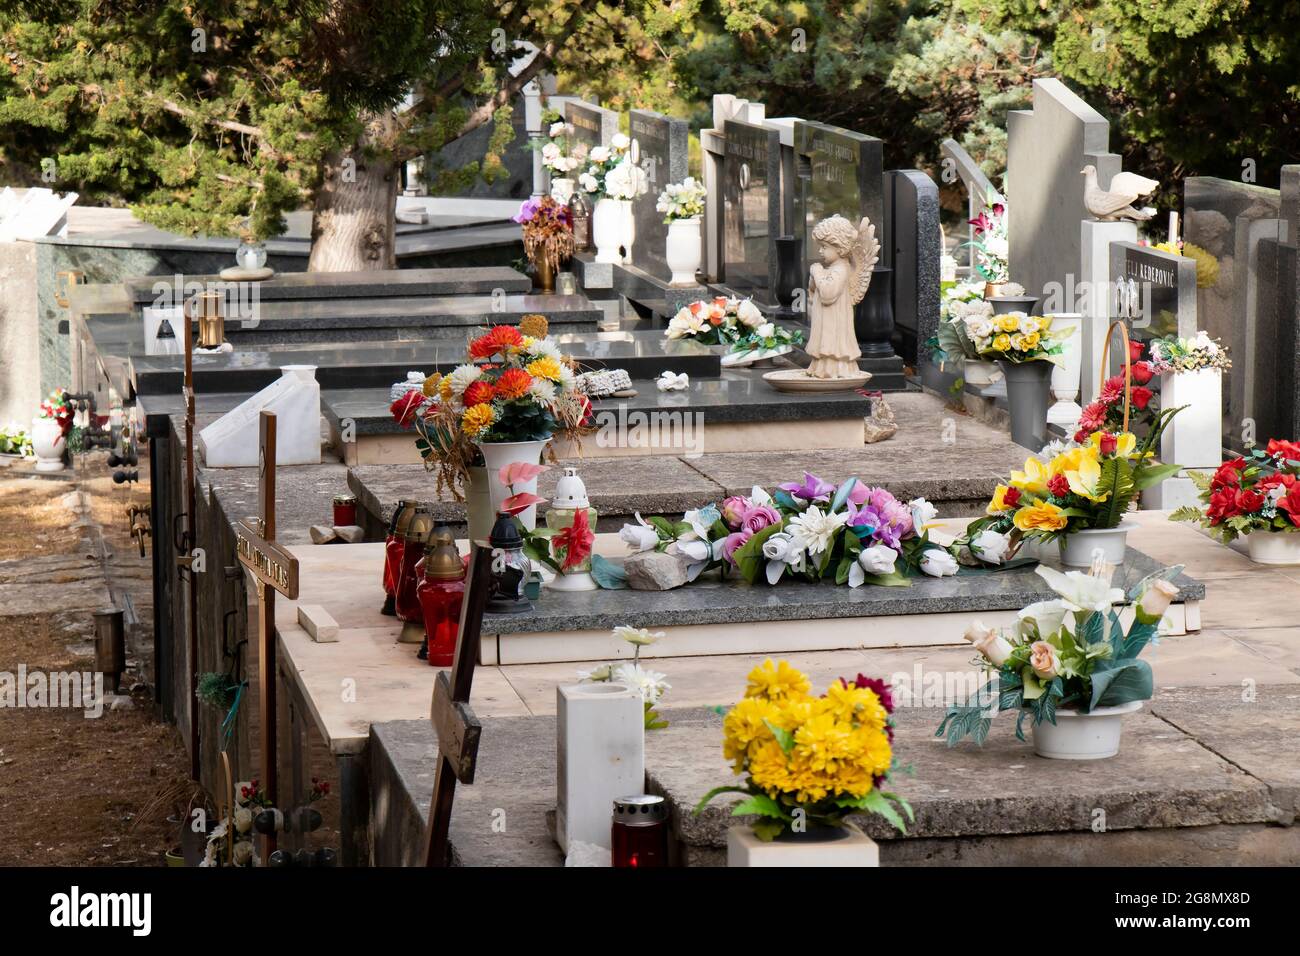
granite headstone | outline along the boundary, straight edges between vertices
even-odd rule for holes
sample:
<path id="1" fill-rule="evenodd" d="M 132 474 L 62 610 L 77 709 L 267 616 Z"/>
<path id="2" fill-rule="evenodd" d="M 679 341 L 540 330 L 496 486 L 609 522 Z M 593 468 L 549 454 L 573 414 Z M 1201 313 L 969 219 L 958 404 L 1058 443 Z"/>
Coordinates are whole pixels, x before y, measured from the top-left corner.
<path id="1" fill-rule="evenodd" d="M 723 237 L 723 285 L 737 294 L 753 297 L 762 304 L 773 302 L 777 267 L 774 241 L 780 231 L 780 145 L 778 131 L 727 118 L 723 123 L 724 155 L 722 183 L 723 199 L 722 233 Z"/>
<path id="2" fill-rule="evenodd" d="M 837 127 L 815 122 L 795 120 L 794 127 L 795 191 L 791 224 L 794 235 L 803 240 L 804 274 L 818 254 L 811 233 L 818 222 L 833 215 L 842 215 L 856 224 L 864 216 L 877 225 L 878 235 L 884 236 L 883 165 L 883 142 L 877 138 Z"/>
<path id="3" fill-rule="evenodd" d="M 1143 342 L 1170 336 L 1194 338 L 1197 330 L 1196 289 L 1196 261 L 1190 258 L 1127 242 L 1115 242 L 1110 245 L 1111 269 L 1115 287 L 1111 300 L 1111 318 L 1126 321 L 1131 339 Z M 1117 343 L 1112 340 L 1110 352 L 1111 368 L 1118 368 L 1122 362 Z"/>
<path id="4" fill-rule="evenodd" d="M 607 145 L 618 131 L 618 114 L 599 105 L 574 101 L 570 101 L 565 104 L 565 121 L 573 127 L 573 140 L 584 143 L 589 147 Z"/>
<path id="5" fill-rule="evenodd" d="M 665 260 L 667 229 L 663 213 L 656 211 L 657 197 L 668 184 L 681 182 L 688 174 L 688 125 L 686 121 L 650 111 L 632 109 L 629 115 L 631 146 L 630 158 L 645 172 L 645 189 L 633 202 L 633 215 L 635 222 L 635 239 L 632 249 L 632 264 L 655 277 L 666 280 L 671 279 L 671 271 Z"/>

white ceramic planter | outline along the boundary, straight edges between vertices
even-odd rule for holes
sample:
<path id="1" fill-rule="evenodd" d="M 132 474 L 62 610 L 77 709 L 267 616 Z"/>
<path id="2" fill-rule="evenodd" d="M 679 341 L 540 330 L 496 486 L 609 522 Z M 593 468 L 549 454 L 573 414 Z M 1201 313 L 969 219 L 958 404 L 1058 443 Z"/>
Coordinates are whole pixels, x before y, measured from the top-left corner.
<path id="1" fill-rule="evenodd" d="M 962 373 L 964 381 L 973 387 L 980 389 L 987 387 L 1002 373 L 996 363 L 988 361 L 973 359 L 964 359 Z"/>
<path id="2" fill-rule="evenodd" d="M 552 179 L 550 194 L 553 199 L 562 205 L 566 205 L 573 194 L 575 187 L 574 180 L 564 177 Z"/>
<path id="3" fill-rule="evenodd" d="M 1094 529 L 1074 532 L 1059 539 L 1061 564 L 1074 568 L 1090 568 L 1098 551 L 1106 563 L 1113 565 L 1122 564 L 1125 556 L 1127 535 L 1133 526 L 1122 520 L 1118 527 L 1107 529 Z"/>
<path id="4" fill-rule="evenodd" d="M 609 848 L 611 841 L 611 810 L 614 799 L 644 790 L 644 705 L 640 692 L 620 683 L 596 682 L 557 687 L 556 840 L 567 853 L 578 842 Z"/>
<path id="5" fill-rule="evenodd" d="M 628 200 L 619 200 L 619 205 L 622 211 L 622 236 L 621 243 L 623 256 L 622 260 L 623 264 L 632 264 L 632 250 L 635 239 L 635 219 L 632 202 Z"/>
<path id="6" fill-rule="evenodd" d="M 1071 435 L 1077 428 L 1082 409 L 1077 401 L 1080 389 L 1082 336 L 1081 331 L 1081 317 L 1077 314 L 1057 314 L 1053 319 L 1053 331 L 1067 330 L 1070 334 L 1064 343 L 1063 364 L 1054 367 L 1051 377 L 1051 392 L 1055 402 L 1048 411 L 1047 422 L 1061 426 Z"/>
<path id="7" fill-rule="evenodd" d="M 1098 708 L 1087 714 L 1072 710 L 1057 710 L 1055 726 L 1047 721 L 1034 725 L 1029 717 L 1035 753 L 1044 758 L 1070 760 L 1086 760 L 1103 759 L 1117 754 L 1121 741 L 1123 717 L 1141 709 L 1142 701 L 1134 701 L 1120 706 Z"/>
<path id="8" fill-rule="evenodd" d="M 700 218 L 692 218 L 669 222 L 666 240 L 666 263 L 672 271 L 670 284 L 679 287 L 696 285 L 696 273 L 700 265 L 702 252 L 700 233 Z"/>
<path id="9" fill-rule="evenodd" d="M 1255 531 L 1245 536 L 1248 553 L 1251 560 L 1256 563 L 1270 565 L 1300 565 L 1300 532 Z"/>
<path id="10" fill-rule="evenodd" d="M 879 848 L 873 840 L 854 827 L 828 828 L 826 832 L 812 831 L 801 835 L 791 834 L 766 842 L 759 839 L 748 826 L 732 826 L 727 835 L 727 867 L 879 867 Z"/>
<path id="11" fill-rule="evenodd" d="M 490 508 L 488 529 L 489 533 L 491 520 L 505 499 L 513 493 L 527 492 L 535 494 L 537 489 L 537 477 L 525 482 L 517 482 L 509 489 L 500 482 L 499 472 L 502 467 L 514 463 L 539 464 L 544 450 L 550 439 L 540 441 L 503 443 L 499 442 L 484 442 L 477 445 L 484 457 Z M 535 530 L 537 510 L 534 504 L 516 516 L 527 530 Z"/>
<path id="12" fill-rule="evenodd" d="M 63 455 L 66 450 L 66 443 L 60 426 L 56 420 L 45 418 L 33 418 L 31 435 L 33 451 L 37 458 L 36 470 L 42 472 L 56 472 L 64 469 Z"/>
<path id="13" fill-rule="evenodd" d="M 618 264 L 622 262 L 620 246 L 624 238 L 624 212 L 620 201 L 608 198 L 602 198 L 597 201 L 592 212 L 591 224 L 592 230 L 592 241 L 596 248 L 595 261 L 601 263 Z"/>

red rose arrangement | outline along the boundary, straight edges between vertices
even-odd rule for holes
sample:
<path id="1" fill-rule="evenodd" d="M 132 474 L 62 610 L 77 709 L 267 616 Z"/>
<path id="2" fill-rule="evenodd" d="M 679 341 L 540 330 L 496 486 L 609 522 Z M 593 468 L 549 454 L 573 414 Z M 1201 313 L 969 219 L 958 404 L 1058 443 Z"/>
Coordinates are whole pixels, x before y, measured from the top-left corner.
<path id="1" fill-rule="evenodd" d="M 1135 430 L 1135 426 L 1145 424 L 1149 427 L 1157 419 L 1159 408 L 1155 392 L 1147 387 L 1156 374 L 1155 365 L 1142 357 L 1145 347 L 1141 342 L 1129 340 L 1131 366 L 1130 417 L 1127 429 L 1123 419 L 1125 380 L 1123 373 L 1106 379 L 1097 398 L 1083 409 L 1074 441 L 1084 443 L 1093 432 L 1102 431 L 1115 433 Z"/>
<path id="2" fill-rule="evenodd" d="M 1264 450 L 1252 449 L 1248 454 L 1223 463 L 1211 476 L 1196 472 L 1189 473 L 1198 486 L 1202 507 L 1182 507 L 1171 513 L 1171 520 L 1190 521 L 1199 524 L 1224 543 L 1255 531 L 1278 532 L 1300 532 L 1300 442 L 1271 439 Z"/>

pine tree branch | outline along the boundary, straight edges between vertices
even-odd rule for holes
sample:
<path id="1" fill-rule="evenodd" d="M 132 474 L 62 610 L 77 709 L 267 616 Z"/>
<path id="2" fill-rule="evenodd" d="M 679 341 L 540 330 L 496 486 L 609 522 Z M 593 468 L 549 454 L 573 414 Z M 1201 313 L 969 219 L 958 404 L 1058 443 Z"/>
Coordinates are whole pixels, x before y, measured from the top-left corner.
<path id="1" fill-rule="evenodd" d="M 158 100 L 163 109 L 172 114 L 188 119 L 198 119 L 206 124 L 259 139 L 266 137 L 264 131 L 259 127 L 241 123 L 235 121 L 201 116 L 197 111 L 187 108 L 172 100 L 159 97 L 151 92 L 148 97 Z M 308 135 L 300 134 L 300 138 Z"/>

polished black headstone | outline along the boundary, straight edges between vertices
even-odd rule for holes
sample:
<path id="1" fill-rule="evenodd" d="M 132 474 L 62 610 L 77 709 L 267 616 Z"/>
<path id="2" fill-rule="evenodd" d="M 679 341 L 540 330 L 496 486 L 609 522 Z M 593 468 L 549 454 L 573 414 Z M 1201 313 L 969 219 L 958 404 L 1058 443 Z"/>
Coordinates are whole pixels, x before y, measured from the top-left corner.
<path id="1" fill-rule="evenodd" d="M 645 172 L 646 187 L 633 202 L 635 237 L 632 249 L 632 264 L 651 275 L 668 281 L 672 274 L 665 260 L 667 227 L 664 221 L 664 214 L 656 210 L 658 196 L 669 183 L 679 183 L 686 178 L 688 167 L 688 123 L 684 120 L 670 117 L 651 111 L 633 109 L 629 115 L 632 160 Z"/>
<path id="2" fill-rule="evenodd" d="M 775 239 L 780 233 L 780 141 L 778 131 L 732 119 L 723 122 L 724 149 L 722 182 L 723 194 L 723 285 L 738 294 L 752 297 L 763 303 L 772 303 L 777 282 L 777 261 Z"/>

